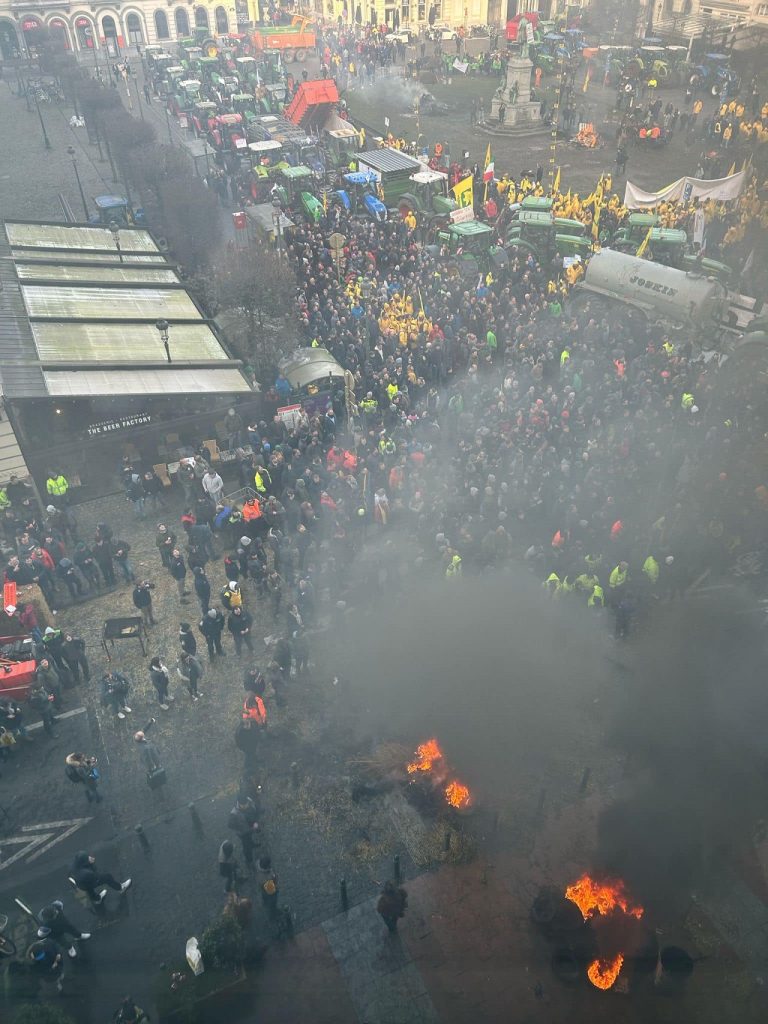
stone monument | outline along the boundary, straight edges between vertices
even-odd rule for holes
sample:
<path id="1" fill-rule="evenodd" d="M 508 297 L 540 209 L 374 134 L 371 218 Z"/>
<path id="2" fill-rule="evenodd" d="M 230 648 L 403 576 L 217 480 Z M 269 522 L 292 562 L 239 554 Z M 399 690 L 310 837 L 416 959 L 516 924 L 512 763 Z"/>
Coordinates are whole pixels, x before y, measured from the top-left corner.
<path id="1" fill-rule="evenodd" d="M 548 130 L 541 119 L 541 101 L 531 99 L 531 75 L 533 64 L 528 55 L 527 21 L 522 20 L 517 30 L 521 41 L 519 53 L 510 53 L 507 59 L 504 82 L 496 91 L 492 99 L 490 116 L 484 127 L 488 130 L 500 134 L 531 133 Z"/>

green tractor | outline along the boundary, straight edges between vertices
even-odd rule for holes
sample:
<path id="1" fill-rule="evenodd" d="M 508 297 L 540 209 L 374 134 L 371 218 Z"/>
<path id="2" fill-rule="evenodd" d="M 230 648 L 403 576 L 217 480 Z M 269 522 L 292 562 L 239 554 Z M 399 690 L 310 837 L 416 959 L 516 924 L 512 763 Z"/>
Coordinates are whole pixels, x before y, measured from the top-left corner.
<path id="1" fill-rule="evenodd" d="M 456 201 L 448 196 L 446 175 L 432 170 L 418 172 L 410 176 L 408 191 L 403 192 L 397 202 L 398 211 L 403 218 L 412 210 L 420 219 L 424 217 L 431 219 L 447 219 L 452 211 L 459 209 Z"/>
<path id="2" fill-rule="evenodd" d="M 585 225 L 578 221 L 553 216 L 551 210 L 551 200 L 543 200 L 549 204 L 549 209 L 538 209 L 522 208 L 517 211 L 507 233 L 506 244 L 531 253 L 540 261 L 552 259 L 558 252 L 562 257 L 580 255 L 584 259 L 592 253 L 592 241 L 585 233 Z"/>
<path id="3" fill-rule="evenodd" d="M 319 223 L 324 213 L 322 202 L 308 189 L 314 185 L 314 175 L 309 167 L 302 165 L 281 168 L 277 175 L 277 179 L 273 191 L 283 208 L 293 213 L 302 212 L 311 223 Z"/>
<path id="4" fill-rule="evenodd" d="M 733 285 L 733 273 L 730 267 L 719 261 L 698 255 L 693 249 L 685 231 L 680 229 L 662 227 L 658 215 L 634 213 L 630 215 L 614 236 L 610 246 L 618 251 L 634 254 L 648 236 L 647 258 L 655 262 L 686 271 L 715 277 L 728 287 Z"/>
<path id="5" fill-rule="evenodd" d="M 466 221 L 461 223 L 451 224 L 437 232 L 436 244 L 425 247 L 432 255 L 446 258 L 449 272 L 463 279 L 469 279 L 490 271 L 497 274 L 506 267 L 508 261 L 506 251 L 494 243 L 494 230 L 490 225 L 475 221 Z"/>

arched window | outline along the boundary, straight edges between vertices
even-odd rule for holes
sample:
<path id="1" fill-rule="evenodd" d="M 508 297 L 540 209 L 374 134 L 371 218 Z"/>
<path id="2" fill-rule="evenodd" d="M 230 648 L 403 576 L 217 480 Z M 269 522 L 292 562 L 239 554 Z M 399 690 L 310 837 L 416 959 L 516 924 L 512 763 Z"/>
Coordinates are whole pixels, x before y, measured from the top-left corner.
<path id="1" fill-rule="evenodd" d="M 156 35 L 158 39 L 168 39 L 170 36 L 167 18 L 165 12 L 161 10 L 157 10 L 154 15 Z"/>
<path id="2" fill-rule="evenodd" d="M 206 8 L 198 6 L 195 11 L 195 24 L 197 28 L 208 29 L 209 25 L 208 14 Z"/>
<path id="3" fill-rule="evenodd" d="M 92 24 L 88 18 L 80 15 L 75 21 L 75 30 L 78 46 L 80 50 L 89 49 L 94 49 L 94 33 Z"/>
<path id="4" fill-rule="evenodd" d="M 106 42 L 107 51 L 110 56 L 118 56 L 120 47 L 117 28 L 114 18 L 110 15 L 107 15 L 102 18 L 102 34 Z"/>
<path id="5" fill-rule="evenodd" d="M 55 42 L 58 48 L 64 51 L 69 51 L 71 48 L 68 30 L 64 21 L 59 18 L 53 18 L 49 23 L 49 27 L 51 35 Z"/>
<path id="6" fill-rule="evenodd" d="M 0 23 L 0 53 L 4 60 L 10 60 L 17 59 L 21 54 L 18 37 L 15 26 L 8 20 L 2 20 Z"/>
<path id="7" fill-rule="evenodd" d="M 228 17 L 225 8 L 220 6 L 216 8 L 215 12 L 216 32 L 219 35 L 226 35 L 229 31 Z"/>
<path id="8" fill-rule="evenodd" d="M 189 37 L 190 33 L 189 19 L 187 12 L 184 8 L 177 8 L 175 12 L 175 21 L 177 36 L 184 38 Z"/>
<path id="9" fill-rule="evenodd" d="M 134 45 L 141 45 L 144 41 L 141 20 L 136 12 L 131 12 L 126 17 L 127 34 L 130 43 Z"/>

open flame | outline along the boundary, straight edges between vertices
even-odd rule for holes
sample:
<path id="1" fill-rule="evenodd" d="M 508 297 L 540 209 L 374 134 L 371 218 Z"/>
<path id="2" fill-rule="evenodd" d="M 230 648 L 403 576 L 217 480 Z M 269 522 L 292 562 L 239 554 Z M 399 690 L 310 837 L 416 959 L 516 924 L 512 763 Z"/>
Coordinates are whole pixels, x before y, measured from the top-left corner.
<path id="1" fill-rule="evenodd" d="M 443 759 L 443 755 L 436 739 L 434 738 L 420 744 L 416 751 L 417 760 L 408 764 L 407 769 L 408 773 L 425 772 L 430 772 L 433 768 L 436 761 Z"/>
<path id="2" fill-rule="evenodd" d="M 636 905 L 632 906 L 625 890 L 624 884 L 621 880 L 598 882 L 585 873 L 576 883 L 566 888 L 565 897 L 578 905 L 585 921 L 597 914 L 605 916 L 612 913 L 618 909 L 639 919 L 643 914 L 643 908 Z"/>
<path id="3" fill-rule="evenodd" d="M 585 873 L 578 881 L 566 888 L 565 897 L 578 905 L 585 922 L 596 916 L 607 916 L 619 913 L 641 919 L 645 908 L 632 903 L 626 892 L 624 883 L 621 879 L 597 881 Z M 625 959 L 622 953 L 617 953 L 614 957 L 594 959 L 587 968 L 587 975 L 591 983 L 600 990 L 608 990 L 615 984 Z"/>
<path id="4" fill-rule="evenodd" d="M 453 779 L 445 788 L 445 795 L 448 802 L 451 806 L 460 809 L 468 807 L 471 802 L 470 790 L 464 785 Z"/>
<path id="5" fill-rule="evenodd" d="M 422 774 L 427 775 L 431 774 L 434 785 L 442 790 L 447 803 L 454 808 L 461 810 L 470 806 L 472 801 L 469 788 L 455 779 L 446 782 L 449 774 L 443 753 L 436 738 L 431 738 L 418 746 L 415 755 L 415 760 L 407 765 L 408 774 L 415 775 Z"/>
<path id="6" fill-rule="evenodd" d="M 614 959 L 597 959 L 592 962 L 587 969 L 588 978 L 595 987 L 604 990 L 610 989 L 616 981 L 624 961 L 623 955 L 619 952 Z"/>

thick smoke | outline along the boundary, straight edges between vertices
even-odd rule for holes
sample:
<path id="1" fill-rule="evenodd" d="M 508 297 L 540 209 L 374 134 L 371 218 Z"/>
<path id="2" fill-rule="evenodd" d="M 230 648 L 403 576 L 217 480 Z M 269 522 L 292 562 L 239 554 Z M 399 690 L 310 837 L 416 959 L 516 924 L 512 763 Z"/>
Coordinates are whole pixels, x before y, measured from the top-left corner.
<path id="1" fill-rule="evenodd" d="M 354 91 L 375 98 L 377 104 L 384 113 L 393 112 L 414 111 L 417 103 L 426 90 L 424 86 L 409 80 L 397 77 L 379 77 L 373 82 L 363 84 L 362 81 L 354 83 Z"/>
<path id="2" fill-rule="evenodd" d="M 685 900 L 710 869 L 720 868 L 724 857 L 737 858 L 748 845 L 760 813 L 765 765 L 765 723 L 768 719 L 768 691 L 764 683 L 761 633 L 745 599 L 732 592 L 720 601 L 690 598 L 687 603 L 664 604 L 629 644 L 615 647 L 605 623 L 575 604 L 552 602 L 543 593 L 538 579 L 519 568 L 450 583 L 438 568 L 432 583 L 423 579 L 430 566 L 410 559 L 402 569 L 405 538 L 394 536 L 374 548 L 361 579 L 363 596 L 379 590 L 381 599 L 355 614 L 336 648 L 375 740 L 401 740 L 411 746 L 435 734 L 458 775 L 487 806 L 503 809 L 534 804 L 542 787 L 548 788 L 547 809 L 578 799 L 578 784 L 585 765 L 604 765 L 598 790 L 609 801 L 600 817 L 594 859 L 583 868 L 623 878 L 634 898 L 647 906 L 660 905 L 677 896 Z"/>
<path id="3" fill-rule="evenodd" d="M 605 655 L 608 642 L 598 623 L 552 604 L 541 589 L 540 581 L 522 569 L 465 578 L 455 585 L 444 580 L 438 565 L 436 579 L 428 580 L 431 564 L 406 563 L 404 580 L 391 569 L 404 555 L 399 539 L 374 551 L 373 574 L 388 574 L 382 585 L 382 599 L 353 619 L 345 638 L 335 637 L 353 695 L 364 705 L 369 730 L 380 740 L 398 739 L 413 748 L 421 741 L 436 735 L 459 778 L 472 787 L 487 806 L 503 808 L 511 801 L 534 805 L 547 777 L 556 789 L 583 772 L 582 755 L 574 753 L 590 737 L 601 743 L 594 703 L 607 683 L 611 666 Z M 374 575 L 363 573 L 363 590 L 376 587 Z"/>
<path id="4" fill-rule="evenodd" d="M 640 637 L 627 654 L 631 670 L 623 685 L 612 738 L 630 757 L 626 794 L 603 813 L 599 825 L 598 867 L 625 879 L 634 895 L 647 902 L 685 896 L 725 859 L 738 860 L 746 852 L 764 801 L 764 775 L 766 766 L 765 723 L 768 710 L 768 691 L 764 684 L 764 644 L 762 631 L 748 599 L 732 590 L 717 599 L 691 597 L 687 604 L 661 605 L 646 635 Z"/>

